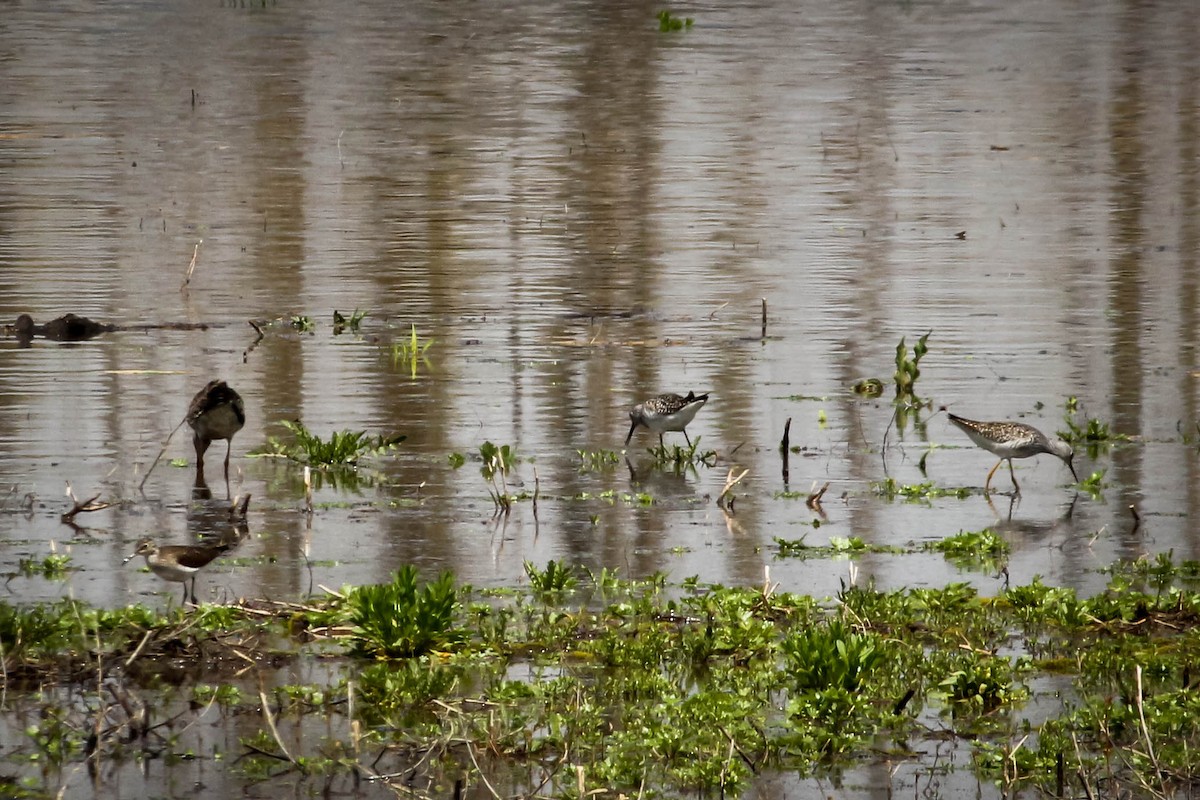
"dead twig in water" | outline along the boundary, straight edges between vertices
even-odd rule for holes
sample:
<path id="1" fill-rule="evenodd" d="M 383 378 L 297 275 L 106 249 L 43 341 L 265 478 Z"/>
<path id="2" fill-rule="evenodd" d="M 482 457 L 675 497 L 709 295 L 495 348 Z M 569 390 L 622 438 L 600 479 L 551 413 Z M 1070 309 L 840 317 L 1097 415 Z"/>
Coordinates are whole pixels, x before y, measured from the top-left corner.
<path id="1" fill-rule="evenodd" d="M 247 363 L 250 352 L 261 342 L 264 337 L 264 333 L 261 327 L 253 320 L 248 320 L 248 324 L 256 331 L 256 339 L 243 351 L 243 363 Z"/>
<path id="2" fill-rule="evenodd" d="M 830 482 L 826 481 L 822 487 L 809 495 L 806 500 L 806 506 L 817 511 L 821 511 L 821 499 L 830 486 Z"/>
<path id="3" fill-rule="evenodd" d="M 101 495 L 99 493 L 82 502 L 77 499 L 74 493 L 70 482 L 66 483 L 66 496 L 73 502 L 73 507 L 67 512 L 61 515 L 61 521 L 70 524 L 76 515 L 80 513 L 98 511 L 110 507 L 113 503 L 105 502 L 97 502 Z"/>
<path id="4" fill-rule="evenodd" d="M 159 462 L 166 451 L 172 438 L 179 429 L 186 421 L 186 416 L 170 433 L 164 442 L 159 452 L 146 473 L 138 487 L 140 493 L 143 489 L 144 485 Z"/>
<path id="5" fill-rule="evenodd" d="M 744 469 L 740 475 L 735 475 L 736 468 L 731 468 L 728 473 L 724 487 L 717 499 L 717 505 L 723 509 L 727 509 L 732 512 L 735 499 L 731 494 L 731 490 L 749 473 L 749 469 Z"/>
<path id="6" fill-rule="evenodd" d="M 1128 508 L 1134 520 L 1134 524 L 1131 532 L 1137 531 L 1140 526 L 1140 522 L 1141 520 L 1139 512 L 1134 504 L 1130 504 Z"/>
<path id="7" fill-rule="evenodd" d="M 196 244 L 194 248 L 194 252 L 188 268 L 186 272 L 184 281 L 180 289 L 181 292 L 186 292 L 190 283 L 191 278 L 197 263 L 199 248 L 203 241 L 201 238 Z"/>
<path id="8" fill-rule="evenodd" d="M 284 744 L 276 726 L 273 713 L 271 713 L 263 682 L 262 674 L 260 673 L 259 695 L 264 718 L 275 740 L 281 751 L 288 761 L 295 765 L 297 764 L 296 760 L 289 752 Z"/>
<path id="9" fill-rule="evenodd" d="M 790 440 L 790 429 L 792 418 L 788 417 L 785 423 L 783 434 L 779 447 L 782 461 L 782 478 L 785 485 L 789 482 L 790 473 L 789 464 L 789 456 L 790 450 L 789 446 Z"/>
<path id="10" fill-rule="evenodd" d="M 767 300 L 765 297 L 761 299 L 762 312 L 761 323 L 761 337 L 764 341 L 767 337 Z"/>

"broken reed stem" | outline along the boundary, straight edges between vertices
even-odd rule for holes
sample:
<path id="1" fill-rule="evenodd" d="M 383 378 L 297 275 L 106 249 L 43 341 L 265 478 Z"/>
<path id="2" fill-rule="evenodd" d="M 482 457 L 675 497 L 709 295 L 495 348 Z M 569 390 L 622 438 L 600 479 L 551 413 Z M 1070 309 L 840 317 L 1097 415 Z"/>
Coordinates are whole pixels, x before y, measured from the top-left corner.
<path id="1" fill-rule="evenodd" d="M 137 488 L 141 492 L 146 482 L 166 451 L 173 436 L 186 421 L 186 416 L 170 433 L 164 442 L 159 452 Z"/>
<path id="2" fill-rule="evenodd" d="M 749 469 L 744 469 L 741 474 L 735 476 L 735 468 L 731 468 L 728 473 L 724 487 L 722 491 L 718 496 L 717 503 L 719 507 L 725 508 L 727 503 L 731 508 L 732 504 L 730 493 L 732 489 L 749 473 Z"/>
<path id="3" fill-rule="evenodd" d="M 534 475 L 535 487 L 532 500 L 532 508 L 534 516 L 536 517 L 538 509 L 538 500 L 540 492 L 540 483 L 536 466 L 533 470 Z"/>
<path id="4" fill-rule="evenodd" d="M 785 458 L 789 449 L 790 437 L 790 427 L 792 422 L 792 418 L 788 417 L 785 423 L 783 434 L 779 447 Z"/>
<path id="5" fill-rule="evenodd" d="M 821 506 L 821 501 L 823 496 L 830 486 L 830 482 L 826 481 L 820 489 L 810 494 L 806 500 L 806 504 L 810 509 L 819 510 Z"/>
<path id="6" fill-rule="evenodd" d="M 73 502 L 73 507 L 68 511 L 61 515 L 61 521 L 70 524 L 74 518 L 78 513 L 97 511 L 110 507 L 113 504 L 106 502 L 96 502 L 100 496 L 99 493 L 91 497 L 84 501 L 79 501 L 74 494 L 73 489 L 69 481 L 66 484 L 66 496 Z"/>
<path id="7" fill-rule="evenodd" d="M 304 469 L 305 503 L 305 512 L 312 515 L 313 509 L 313 496 L 311 472 L 310 466 L 306 465 Z"/>
<path id="8" fill-rule="evenodd" d="M 264 717 L 273 736 L 281 751 L 288 761 L 293 764 L 297 763 L 284 744 L 276 726 L 274 717 L 270 710 L 268 701 L 262 681 L 262 677 L 260 673 L 260 680 L 259 695 Z"/>
<path id="9" fill-rule="evenodd" d="M 761 306 L 762 310 L 761 315 L 761 339 L 767 339 L 767 300 L 765 297 L 761 299 Z"/>
<path id="10" fill-rule="evenodd" d="M 256 338 L 243 352 L 243 363 L 248 363 L 248 357 L 251 351 L 261 342 L 264 337 L 264 333 L 261 327 L 253 320 L 248 320 L 248 324 L 256 331 Z"/>
<path id="11" fill-rule="evenodd" d="M 194 252 L 188 268 L 186 272 L 184 281 L 180 289 L 181 292 L 186 291 L 190 283 L 191 278 L 197 263 L 199 248 L 203 241 L 201 238 L 196 244 L 194 248 Z"/>

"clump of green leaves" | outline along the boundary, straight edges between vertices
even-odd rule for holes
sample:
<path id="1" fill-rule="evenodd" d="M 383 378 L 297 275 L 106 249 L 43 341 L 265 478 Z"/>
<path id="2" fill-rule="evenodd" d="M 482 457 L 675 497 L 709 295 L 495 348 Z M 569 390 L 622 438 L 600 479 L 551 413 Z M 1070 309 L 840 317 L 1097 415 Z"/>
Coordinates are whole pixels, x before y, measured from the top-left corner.
<path id="1" fill-rule="evenodd" d="M 458 599 L 453 574 L 448 571 L 431 583 L 418 587 L 416 567 L 406 565 L 396 573 L 391 584 L 372 585 L 355 588 L 347 597 L 350 620 L 356 638 L 354 651 L 379 658 L 399 659 L 415 657 L 452 646 L 464 636 L 454 625 Z"/>
<path id="2" fill-rule="evenodd" d="M 884 384 L 879 378 L 864 378 L 856 382 L 852 387 L 852 391 L 856 394 L 863 396 L 872 398 L 882 396 L 884 389 Z"/>
<path id="3" fill-rule="evenodd" d="M 25 577 L 41 577 L 48 580 L 62 580 L 67 577 L 72 558 L 64 554 L 53 553 L 42 559 L 30 558 L 21 558 L 18 562 L 18 574 Z"/>
<path id="4" fill-rule="evenodd" d="M 660 32 L 668 32 L 679 31 L 685 29 L 689 29 L 693 26 L 694 20 L 689 17 L 683 18 L 673 15 L 667 10 L 663 9 L 657 16 Z"/>
<path id="5" fill-rule="evenodd" d="M 315 323 L 311 318 L 305 315 L 292 315 L 289 319 L 289 325 L 301 333 L 306 333 L 313 334 L 315 331 Z"/>
<path id="6" fill-rule="evenodd" d="M 495 505 L 495 514 L 507 514 L 516 498 L 507 491 L 507 476 L 516 460 L 515 451 L 507 444 L 498 446 L 488 440 L 480 447 L 481 465 L 481 474 L 489 485 L 489 493 Z"/>
<path id="7" fill-rule="evenodd" d="M 526 560 L 524 564 L 524 569 L 534 594 L 544 599 L 550 596 L 560 596 L 575 587 L 578 582 L 573 570 L 569 567 L 562 563 L 550 560 L 544 569 L 539 570 L 533 562 Z"/>
<path id="8" fill-rule="evenodd" d="M 419 338 L 414 324 L 412 323 L 410 337 L 406 340 L 396 340 L 391 347 L 391 355 L 393 367 L 403 364 L 409 366 L 410 376 L 414 380 L 417 376 L 419 366 L 430 367 L 426 352 L 434 344 L 434 340 L 423 341 Z"/>
<path id="9" fill-rule="evenodd" d="M 354 465 L 362 457 L 387 452 L 406 439 L 404 435 L 382 436 L 368 436 L 364 430 L 355 432 L 346 430 L 335 432 L 326 440 L 311 432 L 299 421 L 281 421 L 282 425 L 294 435 L 295 442 L 285 443 L 273 437 L 268 438 L 266 454 L 282 456 L 295 461 L 312 465 Z"/>
<path id="10" fill-rule="evenodd" d="M 990 529 L 984 529 L 980 531 L 964 531 L 936 542 L 926 544 L 926 549 L 941 552 L 950 560 L 965 566 L 976 566 L 990 570 L 999 569 L 1011 551 L 1011 546 L 1008 541 Z"/>
<path id="11" fill-rule="evenodd" d="M 702 437 L 698 436 L 686 448 L 678 445 L 661 445 L 648 450 L 659 465 L 672 465 L 676 468 L 700 464 L 711 467 L 715 465 L 717 457 L 716 452 L 711 450 L 698 450 Z"/>
<path id="12" fill-rule="evenodd" d="M 335 336 L 341 333 L 347 328 L 354 333 L 358 333 L 362 320 L 367 316 L 367 312 L 356 309 L 348 318 L 335 309 L 333 313 L 333 332 Z"/>
<path id="13" fill-rule="evenodd" d="M 915 484 L 901 484 L 889 477 L 883 481 L 871 483 L 872 491 L 890 501 L 898 498 L 911 502 L 926 502 L 930 500 L 945 497 L 954 497 L 960 499 L 964 499 L 970 496 L 972 490 L 968 487 L 938 487 L 931 481 Z"/>
<path id="14" fill-rule="evenodd" d="M 895 358 L 896 368 L 894 378 L 897 401 L 906 400 L 916 400 L 915 384 L 920 375 L 919 363 L 928 350 L 927 341 L 932 332 L 930 331 L 919 338 L 917 342 L 913 347 L 910 358 L 904 336 L 897 345 Z"/>
<path id="15" fill-rule="evenodd" d="M 613 466 L 619 463 L 620 457 L 616 451 L 606 450 L 587 451 L 581 449 L 576 451 L 580 458 L 581 463 L 580 472 L 593 471 L 599 471 Z"/>
<path id="16" fill-rule="evenodd" d="M 1071 396 L 1066 400 L 1064 419 L 1066 430 L 1057 430 L 1057 435 L 1072 445 L 1084 447 L 1091 458 L 1095 458 L 1113 444 L 1129 440 L 1129 436 L 1111 431 L 1109 424 L 1095 418 L 1088 418 L 1081 422 L 1076 419 L 1078 411 L 1078 398 Z"/>
<path id="17" fill-rule="evenodd" d="M 851 692 L 857 692 L 864 679 L 881 657 L 883 640 L 877 634 L 852 631 L 841 619 L 833 619 L 828 624 L 809 627 L 796 632 L 783 641 L 781 649 L 787 661 L 787 668 L 796 689 L 803 691 L 839 688 Z"/>

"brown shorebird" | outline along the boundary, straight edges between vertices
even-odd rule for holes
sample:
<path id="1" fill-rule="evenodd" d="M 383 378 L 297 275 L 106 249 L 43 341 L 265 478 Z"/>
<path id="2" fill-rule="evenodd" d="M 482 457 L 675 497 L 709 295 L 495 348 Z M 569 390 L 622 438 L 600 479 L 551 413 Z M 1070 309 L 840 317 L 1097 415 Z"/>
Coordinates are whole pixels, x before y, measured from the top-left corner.
<path id="1" fill-rule="evenodd" d="M 244 426 L 245 416 L 243 400 L 238 393 L 221 380 L 213 380 L 197 393 L 191 402 L 185 420 L 194 431 L 193 440 L 196 453 L 198 473 L 203 474 L 205 452 L 213 440 L 223 439 L 227 441 L 227 452 L 224 463 L 225 477 L 228 481 L 228 473 L 232 436 Z"/>
<path id="2" fill-rule="evenodd" d="M 631 427 L 625 441 L 627 447 L 638 425 L 642 425 L 659 434 L 661 448 L 663 444 L 662 434 L 671 431 L 683 432 L 690 448 L 692 445 L 686 431 L 686 427 L 708 400 L 708 394 L 698 395 L 691 392 L 685 397 L 672 393 L 659 395 L 634 406 L 629 413 Z"/>
<path id="3" fill-rule="evenodd" d="M 1043 453 L 1049 453 L 1063 460 L 1070 470 L 1074 480 L 1079 481 L 1073 466 L 1074 451 L 1070 444 L 1061 439 L 1051 439 L 1035 428 L 1027 424 L 1008 421 L 976 421 L 957 416 L 948 412 L 950 421 L 968 435 L 975 444 L 1001 458 L 988 474 L 984 491 L 988 492 L 993 475 L 1002 463 L 1007 460 L 1014 487 L 1019 495 L 1020 488 L 1015 478 L 1012 465 L 1012 458 L 1024 458 Z"/>
<path id="4" fill-rule="evenodd" d="M 184 584 L 183 603 L 189 599 L 188 580 L 191 584 L 190 596 L 192 603 L 196 605 L 195 586 L 195 577 L 197 572 L 229 549 L 228 546 L 172 545 L 158 546 L 149 538 L 143 538 L 137 542 L 135 551 L 124 560 L 123 565 L 139 555 L 145 557 L 146 564 L 156 575 L 165 580 Z"/>

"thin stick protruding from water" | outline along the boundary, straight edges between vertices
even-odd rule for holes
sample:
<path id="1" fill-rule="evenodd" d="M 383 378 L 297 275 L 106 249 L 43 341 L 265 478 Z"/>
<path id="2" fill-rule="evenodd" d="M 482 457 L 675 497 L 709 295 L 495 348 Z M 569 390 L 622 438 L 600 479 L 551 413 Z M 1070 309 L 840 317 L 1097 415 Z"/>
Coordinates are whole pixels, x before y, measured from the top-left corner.
<path id="1" fill-rule="evenodd" d="M 785 485 L 789 482 L 790 472 L 789 466 L 790 442 L 790 427 L 792 420 L 790 416 L 785 423 L 783 435 L 780 444 L 780 451 L 782 462 L 782 477 Z"/>
<path id="2" fill-rule="evenodd" d="M 188 268 L 186 272 L 184 281 L 180 289 L 181 292 L 186 291 L 190 283 L 191 278 L 197 263 L 199 248 L 203 241 L 201 238 L 196 244 L 194 248 L 194 252 Z"/>
<path id="3" fill-rule="evenodd" d="M 764 296 L 761 300 L 762 313 L 761 318 L 761 338 L 765 340 L 767 337 L 767 300 Z"/>
<path id="4" fill-rule="evenodd" d="M 141 492 L 146 482 L 166 451 L 173 436 L 186 421 L 186 416 L 170 433 L 164 442 L 158 454 L 147 471 L 138 487 L 139 492 Z"/>

